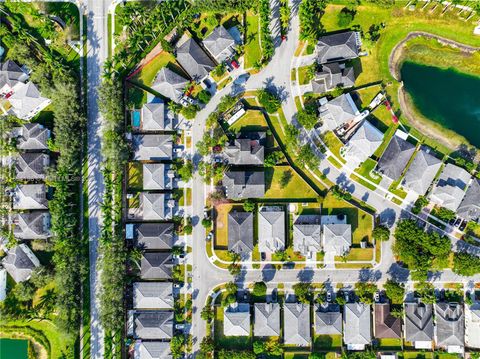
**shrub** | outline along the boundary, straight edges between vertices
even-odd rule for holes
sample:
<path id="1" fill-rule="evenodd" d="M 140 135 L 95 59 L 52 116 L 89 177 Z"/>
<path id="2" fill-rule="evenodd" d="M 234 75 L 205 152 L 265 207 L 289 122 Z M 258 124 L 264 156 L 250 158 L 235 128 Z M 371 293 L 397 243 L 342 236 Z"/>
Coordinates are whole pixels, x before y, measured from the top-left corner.
<path id="1" fill-rule="evenodd" d="M 200 109 L 198 106 L 199 105 L 194 105 L 192 104 L 182 108 L 180 112 L 186 119 L 190 120 L 195 118 L 196 114 Z"/>
<path id="2" fill-rule="evenodd" d="M 427 198 L 423 196 L 419 196 L 417 200 L 415 201 L 414 206 L 412 209 L 412 213 L 417 214 L 419 214 L 424 207 L 428 205 L 429 202 Z"/>
<path id="3" fill-rule="evenodd" d="M 405 286 L 390 279 L 388 279 L 384 286 L 385 291 L 387 296 L 393 304 L 402 304 L 404 300 L 405 292 Z"/>
<path id="4" fill-rule="evenodd" d="M 265 283 L 263 281 L 261 282 L 255 282 L 253 289 L 252 294 L 257 297 L 261 297 L 265 296 L 267 291 L 267 287 Z"/>
<path id="5" fill-rule="evenodd" d="M 372 234 L 374 239 L 377 241 L 388 241 L 390 236 L 390 230 L 386 227 L 381 225 L 376 227 L 375 228 Z"/>
<path id="6" fill-rule="evenodd" d="M 257 92 L 259 102 L 265 109 L 268 113 L 274 113 L 278 111 L 278 110 L 281 106 L 281 102 L 278 96 L 266 89 L 262 89 Z"/>
<path id="7" fill-rule="evenodd" d="M 247 212 L 253 212 L 255 208 L 255 203 L 253 202 L 249 199 L 248 199 L 244 201 L 243 205 L 243 209 Z"/>
<path id="8" fill-rule="evenodd" d="M 472 276 L 476 274 L 480 273 L 480 258 L 475 255 L 470 254 L 465 252 L 455 252 L 453 260 L 453 267 L 452 269 L 454 273 L 464 276 Z"/>
<path id="9" fill-rule="evenodd" d="M 203 89 L 203 90 L 199 92 L 198 96 L 198 100 L 203 103 L 206 104 L 210 101 L 211 97 L 212 97 L 210 92 L 207 90 Z"/>
<path id="10" fill-rule="evenodd" d="M 273 151 L 267 155 L 264 162 L 264 166 L 267 167 L 273 167 L 279 163 L 283 158 L 283 153 L 280 151 Z"/>
<path id="11" fill-rule="evenodd" d="M 343 28 L 348 26 L 353 20 L 356 13 L 355 9 L 349 7 L 345 7 L 339 12 L 338 17 L 338 25 Z"/>
<path id="12" fill-rule="evenodd" d="M 309 130 L 313 128 L 318 121 L 317 115 L 314 109 L 314 111 L 310 110 L 312 109 L 304 108 L 306 109 L 302 109 L 297 112 L 297 119 L 300 124 L 306 129 Z"/>

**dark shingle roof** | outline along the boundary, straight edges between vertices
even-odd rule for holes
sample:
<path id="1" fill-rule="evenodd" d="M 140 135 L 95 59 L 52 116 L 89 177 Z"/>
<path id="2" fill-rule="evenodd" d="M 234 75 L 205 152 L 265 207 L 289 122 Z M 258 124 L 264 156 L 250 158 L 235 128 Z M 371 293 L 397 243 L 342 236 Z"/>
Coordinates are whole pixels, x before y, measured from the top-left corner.
<path id="1" fill-rule="evenodd" d="M 436 344 L 441 347 L 454 346 L 464 346 L 465 326 L 465 319 L 463 305 L 458 303 L 447 303 L 443 302 L 435 304 L 435 316 L 437 328 L 436 333 Z"/>
<path id="2" fill-rule="evenodd" d="M 229 251 L 232 251 L 240 254 L 245 253 L 250 253 L 253 249 L 253 213 L 249 212 L 240 212 L 234 210 L 228 214 L 228 247 Z"/>
<path id="3" fill-rule="evenodd" d="M 139 246 L 148 250 L 164 250 L 171 249 L 173 242 L 173 237 L 174 223 L 143 223 L 136 226 L 136 235 L 137 243 Z"/>
<path id="4" fill-rule="evenodd" d="M 324 64 L 321 71 L 317 73 L 312 81 L 312 92 L 319 94 L 330 91 L 337 87 L 341 87 L 346 88 L 354 86 L 355 76 L 353 67 L 349 67 L 341 68 L 338 63 L 332 63 L 328 64 Z"/>
<path id="5" fill-rule="evenodd" d="M 197 81 L 202 79 L 208 75 L 210 71 L 214 70 L 215 65 L 205 52 L 194 40 L 190 38 L 177 48 L 176 53 L 177 60 L 182 67 L 189 75 L 193 79 Z"/>
<path id="6" fill-rule="evenodd" d="M 394 135 L 388 145 L 377 165 L 377 171 L 383 174 L 393 180 L 398 180 L 405 169 L 409 161 L 415 150 L 415 146 L 409 142 L 403 139 L 398 136 Z"/>
<path id="7" fill-rule="evenodd" d="M 401 330 L 401 319 L 393 316 L 390 311 L 390 304 L 386 303 L 381 304 L 375 304 L 374 310 L 375 324 L 375 338 L 398 338 L 400 339 L 402 335 Z"/>
<path id="8" fill-rule="evenodd" d="M 28 75 L 12 60 L 8 60 L 0 65 L 0 88 L 6 85 L 12 87 L 19 82 L 24 82 L 28 79 Z"/>
<path id="9" fill-rule="evenodd" d="M 264 161 L 264 146 L 260 144 L 259 140 L 251 140 L 246 138 L 244 139 L 235 139 L 232 144 L 225 147 L 225 153 L 228 158 L 230 164 L 239 165 L 263 165 Z"/>
<path id="10" fill-rule="evenodd" d="M 457 213 L 459 216 L 468 220 L 478 221 L 480 218 L 480 179 L 474 178 L 467 190 L 465 195 L 458 209 L 457 208 Z"/>
<path id="11" fill-rule="evenodd" d="M 16 173 L 16 177 L 19 179 L 33 180 L 36 179 L 45 179 L 46 175 L 46 170 L 49 164 L 49 157 L 47 154 L 39 153 L 23 153 L 16 157 L 15 165 Z"/>
<path id="12" fill-rule="evenodd" d="M 227 197 L 232 199 L 239 198 L 260 198 L 264 196 L 265 192 L 265 177 L 263 171 L 257 171 L 253 172 L 249 171 L 226 171 L 222 181 L 223 185 L 226 189 L 226 193 Z"/>
<path id="13" fill-rule="evenodd" d="M 173 334 L 173 311 L 140 311 L 135 314 L 135 337 L 142 339 L 170 339 Z"/>
<path id="14" fill-rule="evenodd" d="M 351 59 L 358 57 L 359 50 L 359 46 L 357 42 L 356 33 L 352 31 L 323 36 L 318 40 L 316 48 L 317 54 L 317 61 L 321 64 L 329 62 Z"/>
<path id="15" fill-rule="evenodd" d="M 13 230 L 15 238 L 22 239 L 46 239 L 51 235 L 50 230 L 50 215 L 48 211 L 36 211 L 32 212 L 27 212 L 15 214 L 13 217 L 14 226 L 14 230 Z"/>
<path id="16" fill-rule="evenodd" d="M 13 208 L 21 210 L 36 209 L 47 209 L 48 203 L 46 195 L 46 186 L 43 184 L 27 184 L 23 185 L 19 185 L 15 187 L 13 197 Z"/>
<path id="17" fill-rule="evenodd" d="M 169 279 L 171 278 L 173 263 L 172 255 L 169 253 L 153 252 L 147 252 L 143 254 L 141 261 L 141 279 Z"/>
<path id="18" fill-rule="evenodd" d="M 7 256 L 3 258 L 2 263 L 4 267 L 13 279 L 18 283 L 29 279 L 34 268 L 39 266 L 40 264 L 38 260 L 29 247 L 24 244 L 21 244 L 9 250 Z"/>

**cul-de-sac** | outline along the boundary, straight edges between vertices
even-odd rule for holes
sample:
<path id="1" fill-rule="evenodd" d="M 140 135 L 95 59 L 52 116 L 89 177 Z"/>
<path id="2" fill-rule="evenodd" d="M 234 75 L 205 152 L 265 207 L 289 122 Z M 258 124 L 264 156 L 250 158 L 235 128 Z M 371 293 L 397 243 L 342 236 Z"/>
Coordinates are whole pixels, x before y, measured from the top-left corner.
<path id="1" fill-rule="evenodd" d="M 480 0 L 0 0 L 0 359 L 473 359 L 480 359 Z"/>

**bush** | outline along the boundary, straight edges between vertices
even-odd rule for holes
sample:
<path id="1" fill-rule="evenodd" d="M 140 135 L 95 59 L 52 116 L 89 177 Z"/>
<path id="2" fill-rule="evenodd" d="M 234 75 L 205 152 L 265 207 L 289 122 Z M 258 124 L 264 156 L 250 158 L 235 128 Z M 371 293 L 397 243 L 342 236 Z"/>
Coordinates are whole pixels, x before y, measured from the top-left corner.
<path id="1" fill-rule="evenodd" d="M 201 223 L 203 227 L 208 229 L 209 228 L 212 226 L 212 220 L 207 218 L 203 218 Z"/>
<path id="2" fill-rule="evenodd" d="M 308 167 L 308 168 L 313 170 L 314 169 L 318 167 L 320 163 L 320 161 L 318 157 L 314 152 L 308 143 L 301 147 L 298 157 L 296 161 L 299 167 L 304 168 Z"/>
<path id="3" fill-rule="evenodd" d="M 419 214 L 424 207 L 428 205 L 429 202 L 427 198 L 423 196 L 419 196 L 417 200 L 415 201 L 414 206 L 412 209 L 412 213 L 417 214 Z"/>
<path id="4" fill-rule="evenodd" d="M 283 158 L 284 157 L 282 152 L 280 151 L 273 151 L 267 155 L 264 162 L 264 166 L 267 167 L 273 167 L 279 163 Z"/>
<path id="5" fill-rule="evenodd" d="M 207 90 L 203 89 L 203 90 L 199 92 L 198 96 L 198 100 L 203 103 L 206 104 L 210 101 L 211 97 L 212 97 L 210 92 Z"/>
<path id="6" fill-rule="evenodd" d="M 404 300 L 405 292 L 405 286 L 390 279 L 388 279 L 384 286 L 385 291 L 387 296 L 393 304 L 402 304 Z"/>
<path id="7" fill-rule="evenodd" d="M 312 300 L 312 293 L 313 289 L 310 283 L 302 282 L 301 282 L 294 285 L 293 286 L 294 292 L 296 297 L 299 302 L 307 304 Z"/>
<path id="8" fill-rule="evenodd" d="M 278 96 L 266 89 L 262 89 L 257 92 L 259 103 L 264 107 L 267 112 L 271 114 L 277 112 L 278 110 L 281 106 L 281 102 Z"/>
<path id="9" fill-rule="evenodd" d="M 309 130 L 313 128 L 318 121 L 318 118 L 315 110 L 313 110 L 305 108 L 306 109 L 302 109 L 297 112 L 297 119 L 300 124 L 306 129 Z"/>
<path id="10" fill-rule="evenodd" d="M 194 104 L 187 106 L 182 108 L 180 112 L 186 119 L 190 120 L 194 119 L 197 113 L 200 109 L 198 106 L 199 105 L 192 105 Z"/>
<path id="11" fill-rule="evenodd" d="M 388 241 L 390 236 L 390 230 L 386 227 L 381 225 L 376 227 L 375 228 L 372 234 L 374 239 L 377 241 Z"/>
<path id="12" fill-rule="evenodd" d="M 480 258 L 474 255 L 464 252 L 455 252 L 453 260 L 453 267 L 452 269 L 454 273 L 464 276 L 472 276 L 480 273 Z"/>
<path id="13" fill-rule="evenodd" d="M 248 199 L 244 201 L 243 205 L 243 209 L 247 212 L 253 212 L 255 209 L 255 203 L 253 202 L 249 199 Z"/>
<path id="14" fill-rule="evenodd" d="M 448 209 L 444 207 L 440 207 L 440 208 L 434 210 L 432 214 L 438 218 L 445 222 L 448 222 L 456 218 L 456 214 L 455 211 Z"/>
<path id="15" fill-rule="evenodd" d="M 267 291 L 267 287 L 265 283 L 263 282 L 255 282 L 253 289 L 252 294 L 257 297 L 263 297 L 265 296 Z"/>
<path id="16" fill-rule="evenodd" d="M 355 9 L 347 7 L 342 8 L 342 9 L 338 15 L 338 25 L 343 28 L 348 26 L 353 20 L 356 13 Z"/>

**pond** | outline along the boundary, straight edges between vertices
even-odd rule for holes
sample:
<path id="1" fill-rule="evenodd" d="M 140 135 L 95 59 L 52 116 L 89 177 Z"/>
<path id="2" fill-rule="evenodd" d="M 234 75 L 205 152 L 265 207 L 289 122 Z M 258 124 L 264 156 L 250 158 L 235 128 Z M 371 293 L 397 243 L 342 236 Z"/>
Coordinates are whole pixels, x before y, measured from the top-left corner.
<path id="1" fill-rule="evenodd" d="M 28 359 L 28 341 L 24 339 L 16 339 L 0 338 L 0 359 L 13 359 L 11 358 L 20 359 Z"/>
<path id="2" fill-rule="evenodd" d="M 462 73 L 452 69 L 442 69 L 406 61 L 401 67 L 401 76 L 405 89 L 412 98 L 415 106 L 425 117 L 432 120 L 464 137 L 473 145 L 480 149 L 480 78 Z"/>

